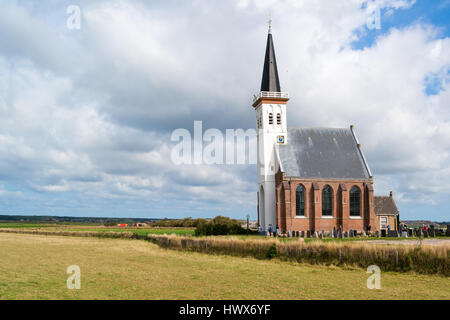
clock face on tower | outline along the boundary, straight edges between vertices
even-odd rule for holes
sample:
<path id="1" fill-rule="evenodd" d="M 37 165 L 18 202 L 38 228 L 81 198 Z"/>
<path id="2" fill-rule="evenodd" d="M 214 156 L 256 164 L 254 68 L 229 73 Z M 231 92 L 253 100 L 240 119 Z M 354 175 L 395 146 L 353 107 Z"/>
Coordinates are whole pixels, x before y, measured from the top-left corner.
<path id="1" fill-rule="evenodd" d="M 277 138 L 277 142 L 280 144 L 284 144 L 285 142 L 285 137 L 283 136 L 278 136 Z"/>

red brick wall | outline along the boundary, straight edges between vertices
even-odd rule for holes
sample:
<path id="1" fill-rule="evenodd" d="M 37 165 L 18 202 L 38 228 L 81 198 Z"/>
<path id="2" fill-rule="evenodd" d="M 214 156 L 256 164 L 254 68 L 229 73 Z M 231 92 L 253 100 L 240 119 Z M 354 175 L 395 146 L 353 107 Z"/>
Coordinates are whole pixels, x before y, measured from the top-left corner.
<path id="1" fill-rule="evenodd" d="M 294 231 L 329 231 L 336 227 L 342 226 L 343 230 L 347 231 L 351 229 L 360 231 L 365 230 L 369 223 L 373 232 L 377 227 L 374 210 L 373 189 L 373 182 L 370 180 L 345 180 L 341 181 L 320 179 L 302 179 L 286 178 L 283 173 L 279 172 L 276 176 L 277 192 L 277 214 L 281 232 Z M 350 217 L 350 203 L 349 195 L 350 191 L 353 186 L 357 186 L 360 190 L 361 194 L 361 217 L 357 219 Z M 327 185 L 331 186 L 333 203 L 332 210 L 332 217 L 322 217 L 322 190 Z M 305 190 L 305 217 L 300 218 L 296 217 L 296 189 L 301 184 Z"/>

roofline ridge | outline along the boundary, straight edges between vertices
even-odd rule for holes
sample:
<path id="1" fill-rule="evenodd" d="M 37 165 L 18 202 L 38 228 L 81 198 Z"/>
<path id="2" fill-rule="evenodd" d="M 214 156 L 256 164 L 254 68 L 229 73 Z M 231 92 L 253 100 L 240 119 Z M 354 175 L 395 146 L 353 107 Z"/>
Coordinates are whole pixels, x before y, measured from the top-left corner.
<path id="1" fill-rule="evenodd" d="M 394 206 L 398 214 L 400 212 L 396 204 L 396 202 L 393 196 L 389 196 L 390 200 L 391 199 Z"/>
<path id="2" fill-rule="evenodd" d="M 352 125 L 350 126 L 350 130 L 352 133 L 352 135 L 356 144 L 357 149 L 363 160 L 363 162 L 367 170 L 370 177 L 372 178 L 373 176 L 369 167 L 366 159 L 360 147 L 360 144 L 356 136 L 356 134 L 354 130 L 354 126 Z"/>
<path id="3" fill-rule="evenodd" d="M 293 126 L 289 126 L 286 128 L 299 129 L 326 129 L 330 130 L 335 129 L 346 130 L 350 130 L 350 129 L 343 127 L 307 127 Z"/>

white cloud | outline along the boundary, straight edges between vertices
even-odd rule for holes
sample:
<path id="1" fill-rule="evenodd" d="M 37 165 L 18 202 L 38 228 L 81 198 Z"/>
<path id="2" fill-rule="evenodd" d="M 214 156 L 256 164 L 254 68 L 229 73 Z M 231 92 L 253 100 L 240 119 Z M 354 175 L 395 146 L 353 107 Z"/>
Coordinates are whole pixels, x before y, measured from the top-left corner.
<path id="1" fill-rule="evenodd" d="M 264 53 L 267 13 L 272 12 L 275 42 L 282 86 L 289 90 L 292 98 L 288 107 L 288 124 L 298 126 L 347 126 L 354 124 L 375 177 L 377 194 L 393 189 L 401 202 L 418 203 L 438 203 L 442 194 L 450 195 L 449 169 L 450 165 L 450 93 L 448 87 L 450 59 L 450 39 L 441 37 L 438 28 L 418 23 L 399 30 L 393 28 L 378 38 L 373 46 L 360 50 L 352 48 L 352 42 L 365 35 L 368 8 L 362 7 L 363 1 L 269 1 L 237 0 L 233 2 L 198 1 L 193 4 L 118 1 L 80 1 L 83 18 L 81 31 L 68 31 L 65 27 L 65 8 L 41 4 L 40 14 L 17 4 L 1 5 L 0 16 L 0 139 L 0 166 L 2 183 L 13 185 L 45 210 L 47 202 L 56 207 L 68 196 L 126 201 L 127 207 L 149 207 L 148 215 L 160 215 L 160 211 L 182 216 L 195 211 L 211 216 L 219 211 L 241 214 L 242 210 L 255 212 L 256 173 L 254 167 L 228 166 L 175 166 L 170 161 L 170 132 L 178 127 L 191 128 L 194 120 L 203 120 L 204 130 L 210 127 L 227 128 L 253 127 L 255 122 L 250 100 L 259 87 Z M 375 3 L 389 12 L 411 8 L 415 1 L 380 0 Z M 436 82 L 437 93 L 430 96 L 424 91 L 429 78 Z M 51 195 L 53 201 L 39 199 L 33 192 Z M 92 202 L 92 206 L 103 206 L 108 212 L 108 202 Z M 7 199 L 7 191 L 1 189 L 0 198 Z M 74 206 L 83 202 L 77 199 L 70 203 Z"/>

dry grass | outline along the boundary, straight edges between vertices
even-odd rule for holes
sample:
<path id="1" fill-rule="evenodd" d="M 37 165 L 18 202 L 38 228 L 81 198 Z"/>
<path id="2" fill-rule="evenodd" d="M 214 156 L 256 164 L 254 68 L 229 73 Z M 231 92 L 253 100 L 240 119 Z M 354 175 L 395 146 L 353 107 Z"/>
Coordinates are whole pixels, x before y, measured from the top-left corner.
<path id="1" fill-rule="evenodd" d="M 450 276 L 450 263 L 449 259 L 450 247 L 447 243 L 439 246 L 423 245 L 392 245 L 357 242 L 329 242 L 319 241 L 306 242 L 302 239 L 287 242 L 274 239 L 253 239 L 243 240 L 236 237 L 206 237 L 200 238 L 177 236 L 178 235 L 136 234 L 129 232 L 71 231 L 67 230 L 58 231 L 40 230 L 0 229 L 1 233 L 15 233 L 39 235 L 107 238 L 122 239 L 140 239 L 145 238 L 163 247 L 215 254 L 223 254 L 236 256 L 251 257 L 261 259 L 277 257 L 282 260 L 286 260 L 316 264 L 335 265 L 339 266 L 352 265 L 365 268 L 371 265 L 376 265 L 385 271 L 413 271 L 425 274 L 438 274 Z"/>
<path id="2" fill-rule="evenodd" d="M 279 243 L 276 239 L 264 240 L 250 239 L 245 241 L 232 237 L 227 238 L 217 237 L 202 237 L 198 238 L 190 237 L 183 237 L 172 235 L 152 235 L 147 235 L 147 239 L 163 247 L 208 253 L 225 254 L 239 256 L 249 256 L 261 259 L 264 258 L 268 258 L 268 254 L 269 248 L 275 246 Z"/>
<path id="3" fill-rule="evenodd" d="M 320 299 L 449 299 L 450 278 L 409 273 L 382 272 L 381 290 L 368 290 L 365 283 L 369 276 L 363 268 L 342 268 L 286 262 L 281 263 L 277 260 L 261 260 L 223 255 L 211 255 L 184 251 L 166 250 L 148 242 L 113 239 L 70 237 L 48 237 L 39 235 L 1 234 L 0 235 L 0 299 L 244 299 L 288 299 L 293 300 Z M 66 267 L 73 264 L 80 265 L 82 286 L 81 290 L 67 290 L 66 285 Z"/>
<path id="4" fill-rule="evenodd" d="M 199 238 L 181 237 L 173 235 L 147 235 L 149 240 L 163 247 L 209 253 L 225 254 L 237 256 L 251 256 L 259 259 L 277 257 L 283 260 L 288 260 L 313 264 L 338 265 L 353 265 L 361 267 L 367 267 L 375 264 L 385 271 L 413 271 L 426 274 L 438 274 L 449 276 L 450 272 L 449 254 L 450 250 L 450 245 L 433 246 L 395 245 L 385 245 L 361 243 L 347 243 L 314 241 L 306 243 L 302 241 L 292 242 L 282 242 L 275 239 L 271 240 L 249 240 L 245 241 L 234 238 L 221 238 L 213 237 Z"/>

